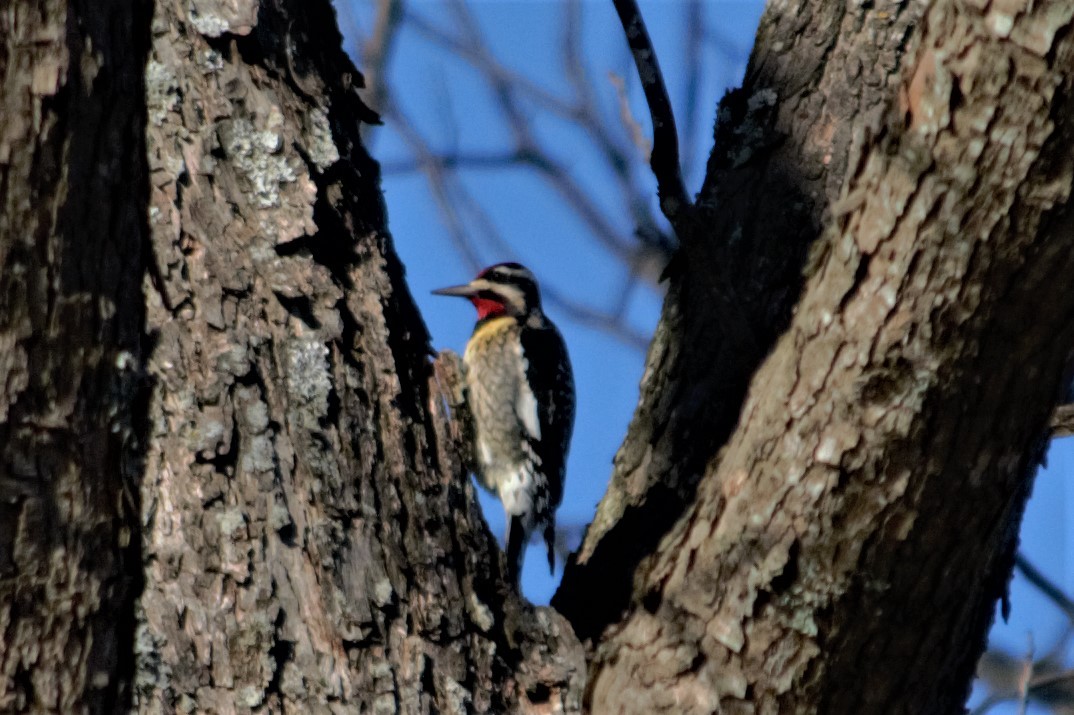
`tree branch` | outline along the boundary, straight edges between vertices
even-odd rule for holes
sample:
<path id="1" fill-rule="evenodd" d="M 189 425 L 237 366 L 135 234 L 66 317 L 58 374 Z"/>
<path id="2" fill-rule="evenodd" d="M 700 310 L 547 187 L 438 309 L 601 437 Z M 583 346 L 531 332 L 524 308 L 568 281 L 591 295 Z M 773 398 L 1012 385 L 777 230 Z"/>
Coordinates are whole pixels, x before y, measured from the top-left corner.
<path id="1" fill-rule="evenodd" d="M 565 5 L 563 35 L 564 76 L 573 90 L 573 97 L 564 99 L 510 70 L 495 58 L 465 6 L 456 3 L 453 11 L 460 29 L 454 32 L 446 32 L 412 10 L 405 14 L 407 25 L 419 35 L 472 66 L 488 84 L 513 139 L 513 146 L 503 150 L 502 157 L 514 157 L 535 169 L 590 228 L 596 238 L 610 249 L 617 260 L 624 261 L 628 254 L 622 250 L 633 242 L 596 208 L 596 202 L 572 180 L 563 183 L 566 171 L 536 139 L 533 120 L 521 108 L 531 106 L 575 124 L 594 144 L 609 171 L 615 177 L 624 205 L 628 207 L 635 225 L 634 238 L 657 260 L 644 262 L 646 271 L 641 277 L 654 286 L 677 243 L 657 221 L 650 207 L 650 192 L 640 184 L 628 138 L 615 130 L 619 125 L 603 116 L 593 85 L 580 55 L 580 6 L 576 0 Z M 402 162 L 395 165 L 386 165 L 386 170 L 411 170 L 414 163 Z"/>
<path id="2" fill-rule="evenodd" d="M 366 82 L 366 96 L 369 104 L 374 111 L 380 112 L 385 105 L 389 91 L 385 76 L 391 53 L 403 13 L 402 0 L 378 0 L 375 23 L 372 35 L 361 47 L 362 69 Z M 370 128 L 377 125 L 365 125 Z"/>
<path id="3" fill-rule="evenodd" d="M 682 179 L 676 126 L 671 105 L 655 51 L 635 0 L 612 0 L 623 27 L 635 62 L 650 112 L 653 128 L 653 147 L 650 158 L 650 164 L 658 183 L 658 193 L 661 209 L 681 239 L 683 218 L 692 210 L 692 203 L 689 199 Z"/>
<path id="4" fill-rule="evenodd" d="M 681 117 L 683 121 L 682 132 L 682 145 L 680 168 L 688 180 L 699 154 L 696 147 L 698 133 L 696 129 L 699 116 L 698 107 L 704 64 L 702 60 L 702 47 L 704 39 L 705 19 L 701 0 L 688 0 L 683 10 L 683 19 L 686 31 L 682 60 L 687 73 Z"/>
<path id="5" fill-rule="evenodd" d="M 1032 677 L 1017 689 L 991 694 L 969 713 L 969 715 L 983 715 L 1002 703 L 1028 698 L 1029 702 L 1039 702 L 1044 704 L 1069 707 L 1071 702 L 1070 693 L 1070 685 L 1074 678 L 1074 669 L 1064 669 L 1059 671 Z"/>
<path id="6" fill-rule="evenodd" d="M 1060 609 L 1071 623 L 1074 623 L 1074 602 L 1063 591 L 1032 564 L 1027 560 L 1025 556 L 1019 553 L 1015 558 L 1015 565 L 1025 578 Z"/>

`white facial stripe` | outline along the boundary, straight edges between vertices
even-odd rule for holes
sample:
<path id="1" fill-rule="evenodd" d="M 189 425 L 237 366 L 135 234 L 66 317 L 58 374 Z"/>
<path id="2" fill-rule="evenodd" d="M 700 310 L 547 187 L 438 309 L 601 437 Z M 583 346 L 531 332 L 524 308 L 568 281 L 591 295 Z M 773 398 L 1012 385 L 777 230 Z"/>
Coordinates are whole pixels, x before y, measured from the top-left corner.
<path id="1" fill-rule="evenodd" d="M 501 266 L 495 270 L 495 274 L 504 276 L 525 278 L 531 282 L 536 282 L 534 275 L 528 269 L 522 268 L 513 268 Z"/>
<path id="2" fill-rule="evenodd" d="M 497 291 L 504 299 L 507 304 L 513 307 L 515 312 L 519 314 L 524 313 L 526 309 L 524 292 L 514 286 L 500 286 Z"/>

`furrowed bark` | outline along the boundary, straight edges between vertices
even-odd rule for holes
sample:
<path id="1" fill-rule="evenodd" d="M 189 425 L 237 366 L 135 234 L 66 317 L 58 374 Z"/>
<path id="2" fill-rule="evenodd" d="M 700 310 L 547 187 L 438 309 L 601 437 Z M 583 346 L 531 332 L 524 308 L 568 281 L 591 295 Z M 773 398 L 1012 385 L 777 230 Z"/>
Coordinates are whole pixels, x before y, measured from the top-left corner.
<path id="1" fill-rule="evenodd" d="M 138 709 L 146 712 L 197 711 L 419 712 L 524 711 L 530 707 L 577 707 L 584 675 L 580 648 L 561 618 L 547 609 L 534 610 L 503 590 L 498 550 L 475 506 L 470 481 L 453 456 L 441 406 L 430 411 L 428 337 L 407 291 L 387 233 L 377 167 L 360 145 L 358 121 L 375 119 L 354 93 L 361 78 L 345 56 L 327 1 L 229 2 L 165 0 L 157 4 L 147 74 L 152 240 L 147 322 L 157 341 L 148 366 L 156 382 L 143 499 L 147 584 L 141 601 L 137 680 Z"/>
<path id="2" fill-rule="evenodd" d="M 569 618 L 582 639 L 593 641 L 630 606 L 634 572 L 692 500 L 701 473 L 734 430 L 750 379 L 787 324 L 799 295 L 808 252 L 839 195 L 846 173 L 879 130 L 884 113 L 894 97 L 906 43 L 923 10 L 920 2 L 849 8 L 834 2 L 804 0 L 770 4 L 763 16 L 743 86 L 722 100 L 716 123 L 716 143 L 709 160 L 706 181 L 696 201 L 696 222 L 680 239 L 683 249 L 668 269 L 668 291 L 662 318 L 650 347 L 639 405 L 615 461 L 610 486 L 553 603 Z"/>
<path id="3" fill-rule="evenodd" d="M 1074 349 L 1074 294 L 1057 289 L 1074 268 L 1074 222 L 1067 207 L 1074 168 L 1071 13 L 1069 6 L 938 2 L 929 8 L 881 137 L 850 168 L 846 193 L 833 209 L 834 227 L 819 249 L 791 324 L 757 372 L 733 437 L 706 466 L 695 501 L 636 575 L 635 607 L 598 646 L 589 689 L 593 712 L 869 712 L 946 713 L 960 710 L 998 598 L 1010 574 L 1020 518 L 1052 408 L 1066 384 L 1064 373 Z"/>
<path id="4" fill-rule="evenodd" d="M 141 100 L 142 74 L 148 42 L 148 9 L 145 3 L 13 0 L 0 9 L 0 391 L 0 712 L 118 712 L 129 702 L 132 671 L 133 605 L 140 568 L 136 504 L 145 385 L 141 375 L 144 310 L 140 294 L 141 260 L 145 238 L 144 106 Z"/>

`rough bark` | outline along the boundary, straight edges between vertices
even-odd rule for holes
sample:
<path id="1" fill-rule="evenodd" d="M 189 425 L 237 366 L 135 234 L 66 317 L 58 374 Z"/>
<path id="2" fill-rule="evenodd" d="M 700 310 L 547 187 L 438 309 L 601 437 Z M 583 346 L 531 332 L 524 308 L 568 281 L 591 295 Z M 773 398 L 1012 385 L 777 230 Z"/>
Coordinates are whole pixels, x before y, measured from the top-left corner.
<path id="1" fill-rule="evenodd" d="M 140 376 L 143 312 L 140 263 L 145 236 L 144 104 L 141 98 L 141 79 L 147 45 L 148 13 L 144 3 L 13 0 L 0 9 L 0 423 L 0 711 L 114 712 L 130 699 L 134 603 L 140 562 L 136 531 L 140 405 L 145 387 Z"/>
<path id="2" fill-rule="evenodd" d="M 838 197 L 847 169 L 879 130 L 883 114 L 894 96 L 907 40 L 919 19 L 922 3 L 851 6 L 818 0 L 770 4 L 763 15 L 743 86 L 725 97 L 718 111 L 715 142 L 691 231 L 680 237 L 683 249 L 667 271 L 670 279 L 662 318 L 650 347 L 638 408 L 616 459 L 610 484 L 574 563 L 569 565 L 554 603 L 571 621 L 582 638 L 592 640 L 629 607 L 634 571 L 690 503 L 705 466 L 734 430 L 750 379 L 787 324 L 800 291 L 807 254 Z"/>
<path id="3" fill-rule="evenodd" d="M 457 363 L 446 355 L 430 366 L 428 341 L 388 238 L 377 167 L 360 145 L 358 122 L 375 119 L 354 93 L 362 78 L 345 57 L 326 1 L 160 0 L 151 19 L 142 5 L 18 0 L 0 14 L 0 182 L 0 627 L 0 710 L 194 712 L 577 712 L 587 663 L 570 624 L 552 609 L 532 609 L 504 586 L 501 557 L 474 504 L 457 417 Z M 937 1 L 920 26 L 921 42 L 906 54 L 923 5 L 857 8 L 805 0 L 768 8 L 744 89 L 725 99 L 698 211 L 675 264 L 637 415 L 617 460 L 612 487 L 556 602 L 593 649 L 588 690 L 594 712 L 943 712 L 957 710 L 1006 574 L 1039 441 L 1074 342 L 1074 293 L 1052 289 L 1072 270 L 1071 171 L 1071 9 L 1063 3 Z M 808 253 L 822 225 L 831 233 Z"/>
<path id="4" fill-rule="evenodd" d="M 344 56 L 328 2 L 157 2 L 146 82 L 152 247 L 146 323 L 156 342 L 148 367 L 155 382 L 142 498 L 146 572 L 139 612 L 136 696 L 141 711 L 467 712 L 524 710 L 531 703 L 576 709 L 584 677 L 581 650 L 563 619 L 548 609 L 531 609 L 503 590 L 498 550 L 475 506 L 471 484 L 455 460 L 445 421 L 430 410 L 428 340 L 390 246 L 376 165 L 359 145 L 358 121 L 374 119 L 353 90 L 362 79 Z"/>
<path id="5" fill-rule="evenodd" d="M 960 709 L 993 612 L 1010 572 L 1019 521 L 1051 408 L 1061 395 L 1074 343 L 1074 295 L 1054 290 L 1074 268 L 1074 222 L 1066 209 L 1074 168 L 1071 67 L 1074 62 L 1070 5 L 938 2 L 929 8 L 900 77 L 898 103 L 887 112 L 876 139 L 850 165 L 844 196 L 832 205 L 833 228 L 816 250 L 791 323 L 754 376 L 734 434 L 719 453 L 710 450 L 694 501 L 634 574 L 633 608 L 598 643 L 589 686 L 593 712 L 954 712 Z M 680 375 L 655 375 L 674 384 Z"/>

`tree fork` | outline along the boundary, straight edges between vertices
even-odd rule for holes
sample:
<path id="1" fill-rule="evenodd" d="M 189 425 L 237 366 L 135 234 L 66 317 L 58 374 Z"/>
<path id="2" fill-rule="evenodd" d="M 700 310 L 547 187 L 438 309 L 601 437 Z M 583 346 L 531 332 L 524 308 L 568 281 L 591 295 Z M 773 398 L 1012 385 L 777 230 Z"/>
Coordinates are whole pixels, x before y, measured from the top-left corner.
<path id="1" fill-rule="evenodd" d="M 772 4 L 762 16 L 743 87 L 726 95 L 718 110 L 714 145 L 694 215 L 680 239 L 683 246 L 666 270 L 669 285 L 663 313 L 650 347 L 639 405 L 615 460 L 610 485 L 552 603 L 569 618 L 584 641 L 593 642 L 631 606 L 635 570 L 692 501 L 701 472 L 735 427 L 750 379 L 787 324 L 800 291 L 809 250 L 840 193 L 847 167 L 855 162 L 889 106 L 908 38 L 918 21 L 923 6 L 916 3 L 861 8 L 849 15 L 840 4 L 803 0 L 793 5 Z"/>
<path id="2" fill-rule="evenodd" d="M 138 710 L 578 710 L 586 661 L 569 624 L 551 609 L 532 609 L 504 589 L 498 550 L 476 509 L 442 391 L 451 366 L 427 361 L 428 342 L 387 235 L 377 167 L 359 143 L 357 120 L 376 121 L 354 93 L 362 78 L 342 53 L 329 4 L 294 0 L 161 0 L 152 19 L 123 3 L 13 5 L 4 16 L 3 110 L 0 159 L 6 202 L 0 215 L 0 345 L 0 466 L 1 708 L 112 712 L 134 698 Z M 1056 5 L 1007 16 L 1000 7 L 938 1 L 904 59 L 922 4 L 858 10 L 805 0 L 766 12 L 744 89 L 722 102 L 718 141 L 672 281 L 637 415 L 617 459 L 612 486 L 556 601 L 590 645 L 592 710 L 934 712 L 958 709 L 996 597 L 1009 574 L 1018 519 L 1071 344 L 1072 297 L 1052 290 L 1047 312 L 1038 297 L 1069 274 L 1071 151 L 1070 16 Z M 832 232 L 808 254 L 822 224 Z"/>

